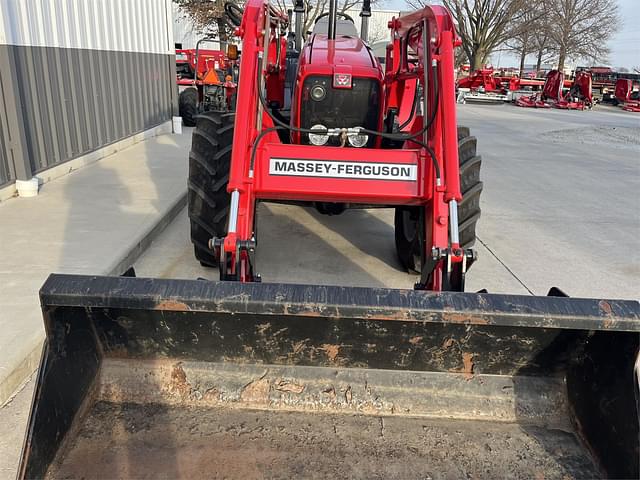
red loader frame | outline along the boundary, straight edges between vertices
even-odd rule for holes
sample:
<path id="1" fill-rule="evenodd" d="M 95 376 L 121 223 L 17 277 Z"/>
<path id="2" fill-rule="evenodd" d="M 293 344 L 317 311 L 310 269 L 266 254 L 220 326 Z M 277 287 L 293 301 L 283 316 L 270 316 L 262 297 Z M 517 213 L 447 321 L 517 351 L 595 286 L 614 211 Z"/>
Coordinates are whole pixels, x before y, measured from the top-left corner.
<path id="1" fill-rule="evenodd" d="M 464 273 L 474 254 L 460 248 L 458 236 L 457 203 L 461 200 L 459 175 L 453 50 L 459 43 L 449 11 L 439 6 L 430 6 L 389 22 L 394 43 L 388 48 L 384 87 L 384 112 L 391 108 L 399 110 L 399 119 L 406 118 L 413 102 L 417 81 L 426 88 L 424 112 L 436 112 L 431 126 L 420 139 L 428 148 L 408 139 L 400 149 L 352 148 L 287 144 L 281 142 L 272 119 L 264 110 L 257 92 L 261 92 L 263 77 L 268 99 L 278 97 L 282 82 L 286 42 L 280 33 L 286 29 L 286 16 L 276 11 L 264 0 L 247 0 L 242 21 L 235 33 L 243 39 L 236 119 L 228 187 L 231 197 L 227 236 L 213 239 L 209 244 L 218 257 L 221 280 L 260 281 L 254 270 L 253 253 L 255 246 L 255 208 L 257 200 L 279 200 L 363 203 L 389 206 L 408 205 L 424 207 L 423 236 L 426 262 L 430 262 L 428 279 L 423 272 L 422 289 L 442 290 L 444 275 L 456 268 Z M 333 162 L 347 174 L 353 161 L 367 162 L 373 168 L 393 169 L 403 178 L 396 181 L 325 177 L 322 173 L 323 163 Z M 295 177 L 292 173 L 278 174 L 277 170 L 295 169 L 297 159 L 316 160 L 318 176 Z M 417 116 L 409 127 L 413 133 L 422 129 L 422 116 Z M 414 62 L 407 59 L 407 47 L 417 54 L 418 60 Z"/>

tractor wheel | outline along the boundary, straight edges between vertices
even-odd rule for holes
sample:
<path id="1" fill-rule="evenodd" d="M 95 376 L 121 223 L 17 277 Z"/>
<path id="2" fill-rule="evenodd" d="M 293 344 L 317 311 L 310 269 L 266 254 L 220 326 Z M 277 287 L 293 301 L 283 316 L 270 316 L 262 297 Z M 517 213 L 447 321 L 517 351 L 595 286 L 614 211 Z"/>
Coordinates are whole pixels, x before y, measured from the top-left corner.
<path id="1" fill-rule="evenodd" d="M 462 248 L 470 248 L 476 241 L 476 225 L 481 213 L 480 208 L 480 196 L 483 186 L 480 177 L 481 157 L 476 154 L 476 138 L 470 135 L 468 127 L 458 127 L 458 138 L 460 182 L 463 199 L 458 206 L 460 244 Z M 397 207 L 395 213 L 395 240 L 397 254 L 401 264 L 407 271 L 420 272 L 420 248 L 417 230 L 420 214 L 419 208 L 414 207 Z"/>
<path id="2" fill-rule="evenodd" d="M 182 118 L 184 125 L 191 127 L 196 126 L 196 117 L 198 113 L 197 109 L 198 97 L 198 92 L 196 88 L 190 87 L 180 92 L 178 100 L 179 114 Z"/>
<path id="3" fill-rule="evenodd" d="M 227 191 L 233 139 L 234 121 L 235 115 L 212 111 L 196 116 L 196 127 L 193 132 L 191 152 L 189 156 L 188 206 L 192 241 L 196 258 L 204 266 L 213 267 L 217 266 L 217 261 L 212 251 L 208 248 L 209 240 L 214 237 L 223 237 L 226 233 L 230 196 Z"/>

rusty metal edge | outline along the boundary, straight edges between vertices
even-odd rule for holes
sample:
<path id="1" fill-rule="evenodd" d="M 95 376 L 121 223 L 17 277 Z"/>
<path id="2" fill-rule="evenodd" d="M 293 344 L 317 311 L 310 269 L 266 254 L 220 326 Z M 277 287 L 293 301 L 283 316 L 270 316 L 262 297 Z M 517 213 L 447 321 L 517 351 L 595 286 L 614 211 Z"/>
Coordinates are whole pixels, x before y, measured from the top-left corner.
<path id="1" fill-rule="evenodd" d="M 246 314 L 270 316 L 277 315 L 308 317 L 324 320 L 392 320 L 422 322 L 566 329 L 597 330 L 640 332 L 640 302 L 632 300 L 618 300 L 445 292 L 430 292 L 377 288 L 258 283 L 216 282 L 211 281 L 51 274 L 40 291 L 41 305 L 48 306 L 115 308 L 142 310 L 208 312 Z"/>

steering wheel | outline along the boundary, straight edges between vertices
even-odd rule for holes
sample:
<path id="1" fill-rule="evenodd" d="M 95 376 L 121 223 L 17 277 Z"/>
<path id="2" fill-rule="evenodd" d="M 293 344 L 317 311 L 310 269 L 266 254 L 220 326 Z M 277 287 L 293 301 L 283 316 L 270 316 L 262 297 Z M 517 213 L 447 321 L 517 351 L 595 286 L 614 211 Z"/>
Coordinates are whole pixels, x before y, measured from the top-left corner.
<path id="1" fill-rule="evenodd" d="M 355 26 L 355 22 L 352 17 L 345 13 L 339 12 L 337 12 L 336 15 L 341 17 L 349 21 L 351 21 Z M 330 12 L 326 12 L 321 14 L 315 19 L 315 20 L 314 24 L 318 24 L 317 23 L 320 19 L 328 16 Z"/>

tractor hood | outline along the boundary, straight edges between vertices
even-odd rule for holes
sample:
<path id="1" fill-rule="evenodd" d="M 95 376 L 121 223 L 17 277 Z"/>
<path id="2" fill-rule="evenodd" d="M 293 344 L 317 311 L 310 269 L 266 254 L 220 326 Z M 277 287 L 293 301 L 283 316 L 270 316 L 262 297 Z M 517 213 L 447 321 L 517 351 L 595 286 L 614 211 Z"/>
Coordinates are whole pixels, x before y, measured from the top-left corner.
<path id="1" fill-rule="evenodd" d="M 348 36 L 341 36 L 332 41 L 324 34 L 315 34 L 311 40 L 310 57 L 310 63 L 315 64 L 344 65 L 359 66 L 367 68 L 375 68 L 377 63 L 375 59 L 368 48 L 360 38 Z"/>
<path id="2" fill-rule="evenodd" d="M 335 40 L 329 40 L 326 34 L 314 34 L 304 47 L 300 63 L 300 74 L 333 74 L 334 70 L 342 72 L 349 71 L 355 76 L 372 77 L 382 79 L 382 69 L 378 61 L 367 46 L 359 37 L 342 35 L 337 36 Z"/>

